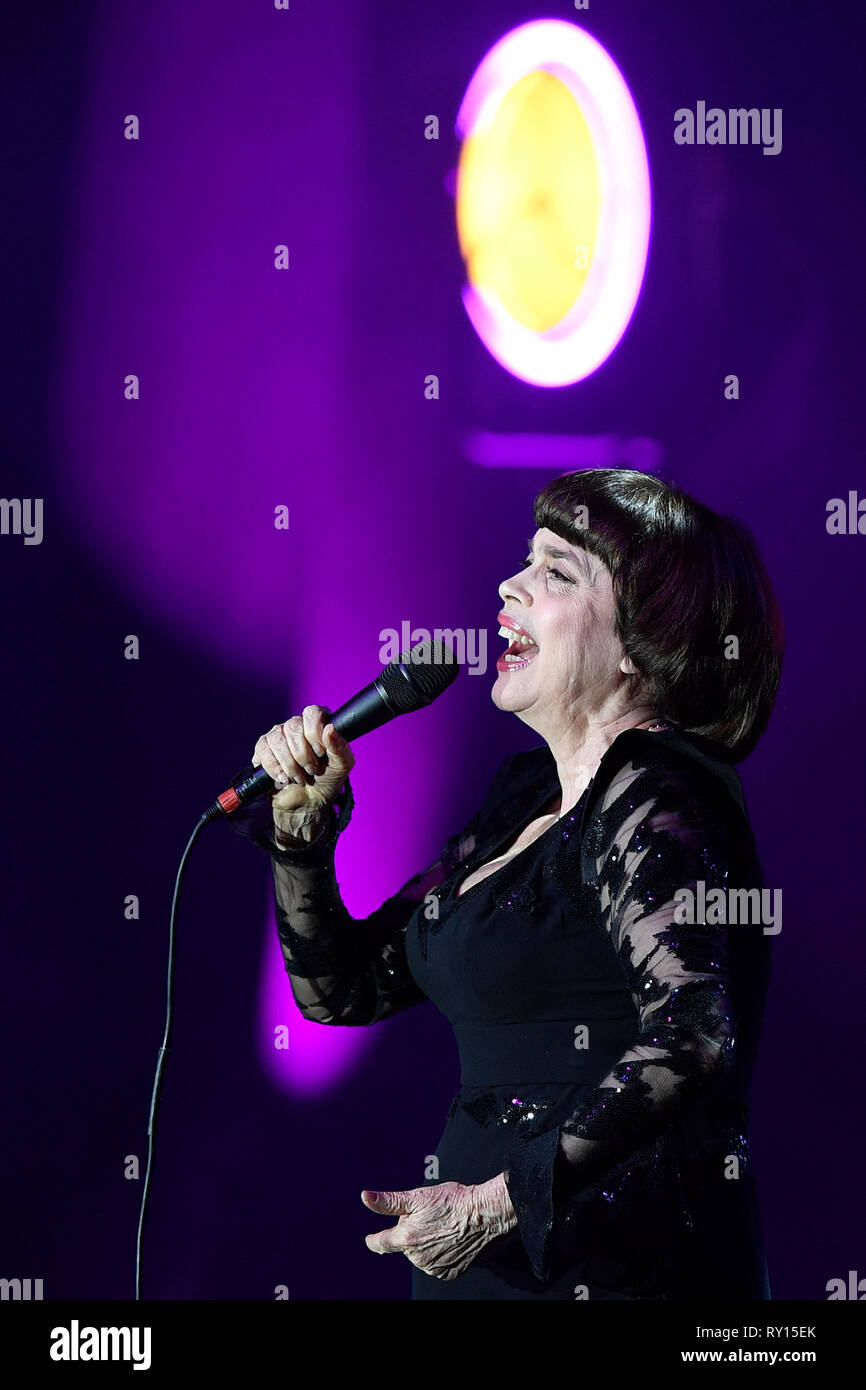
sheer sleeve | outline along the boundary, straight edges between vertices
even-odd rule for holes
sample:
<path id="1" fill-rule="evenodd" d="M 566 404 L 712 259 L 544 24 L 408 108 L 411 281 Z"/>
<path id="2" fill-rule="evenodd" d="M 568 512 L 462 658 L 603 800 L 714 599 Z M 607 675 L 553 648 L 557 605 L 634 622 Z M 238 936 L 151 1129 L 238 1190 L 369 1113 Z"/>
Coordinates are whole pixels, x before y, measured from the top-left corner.
<path id="1" fill-rule="evenodd" d="M 233 814 L 232 828 L 267 852 L 271 860 L 277 932 L 292 992 L 302 1016 L 313 1021 L 331 1025 L 360 1026 L 375 1023 L 426 999 L 410 972 L 406 955 L 406 930 L 414 910 L 472 848 L 477 814 L 465 829 L 449 837 L 436 862 L 414 876 L 365 919 L 351 917 L 340 896 L 334 860 L 337 841 L 350 819 L 354 798 L 348 777 L 319 836 L 304 846 L 285 851 L 275 843 L 270 801 L 259 800 Z"/>
<path id="2" fill-rule="evenodd" d="M 736 1027 L 731 998 L 726 931 L 724 925 L 679 924 L 676 895 L 703 880 L 706 887 L 727 889 L 733 827 L 727 807 L 722 811 L 699 772 L 662 766 L 640 767 L 630 762 L 614 777 L 584 832 L 584 856 L 589 850 L 596 878 L 584 883 L 574 861 L 567 879 L 580 911 L 597 916 L 621 964 L 639 1019 L 633 1044 L 560 1127 L 528 1139 L 509 1153 L 505 1176 L 522 1239 L 537 1278 L 546 1279 L 550 1241 L 571 1198 L 652 1141 L 733 1067 Z"/>

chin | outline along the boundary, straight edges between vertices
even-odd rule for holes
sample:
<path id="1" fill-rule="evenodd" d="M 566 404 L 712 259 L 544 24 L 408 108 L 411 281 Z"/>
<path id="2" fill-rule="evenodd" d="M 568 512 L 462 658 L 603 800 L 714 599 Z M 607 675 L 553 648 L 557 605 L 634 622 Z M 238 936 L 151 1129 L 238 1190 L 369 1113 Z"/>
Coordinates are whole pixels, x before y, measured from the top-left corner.
<path id="1" fill-rule="evenodd" d="M 498 708 L 510 712 L 518 712 L 527 702 L 527 692 L 515 692 L 513 677 L 497 672 L 497 677 L 491 688 L 491 700 Z"/>
<path id="2" fill-rule="evenodd" d="M 491 686 L 490 697 L 493 703 L 501 709 L 504 704 L 503 697 L 505 693 L 505 683 L 498 672 L 496 678 Z"/>

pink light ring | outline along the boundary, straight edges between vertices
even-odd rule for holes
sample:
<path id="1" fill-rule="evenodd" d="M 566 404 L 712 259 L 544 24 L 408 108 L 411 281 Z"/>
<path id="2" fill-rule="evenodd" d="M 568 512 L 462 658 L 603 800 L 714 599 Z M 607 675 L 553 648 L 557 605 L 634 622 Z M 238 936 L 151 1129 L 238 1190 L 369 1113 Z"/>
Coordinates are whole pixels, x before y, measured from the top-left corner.
<path id="1" fill-rule="evenodd" d="M 509 371 L 532 384 L 549 386 L 570 384 L 592 373 L 613 350 L 629 322 L 643 281 L 650 228 L 650 184 L 645 145 L 637 113 L 621 73 L 604 49 L 588 33 L 563 20 L 532 21 L 509 32 L 488 53 L 473 74 L 457 116 L 457 134 L 462 138 L 489 127 L 505 92 L 527 72 L 543 68 L 554 73 L 569 86 L 584 113 L 598 156 L 602 199 L 595 257 L 580 297 L 562 321 L 541 335 L 516 322 L 496 299 L 467 284 L 461 294 L 470 320 L 494 357 Z"/>
<path id="2" fill-rule="evenodd" d="M 520 78 L 552 61 L 562 50 L 561 46 L 570 44 L 574 35 L 582 36 L 603 53 L 599 46 L 577 27 L 561 20 L 534 20 L 519 26 L 505 34 L 487 53 L 476 69 L 468 85 L 456 119 L 457 133 L 461 141 L 474 132 L 483 133 L 488 130 L 502 97 Z"/>
<path id="3" fill-rule="evenodd" d="M 504 94 L 511 86 L 531 69 L 526 60 L 526 50 L 518 39 L 524 31 L 534 27 L 531 22 L 507 33 L 489 50 L 476 69 L 468 85 L 456 117 L 456 132 L 461 142 L 474 133 L 483 134 L 488 131 Z"/>
<path id="4" fill-rule="evenodd" d="M 543 336 L 558 341 L 592 324 L 593 315 L 609 316 L 614 346 L 630 318 L 643 281 L 649 237 L 650 211 L 649 172 L 641 127 L 634 106 L 615 65 L 607 63 L 615 79 L 608 82 L 603 100 L 575 73 L 557 63 L 546 67 L 570 88 L 584 115 L 597 153 L 601 197 L 595 252 L 581 296 L 562 320 Z"/>
<path id="5" fill-rule="evenodd" d="M 464 305 L 470 320 L 490 353 L 510 374 L 532 385 L 550 387 L 570 384 L 589 374 L 599 363 L 571 356 L 571 339 L 564 345 L 546 344 L 523 326 L 511 320 L 504 321 L 499 306 L 486 302 L 468 285 L 462 292 Z"/>
<path id="6" fill-rule="evenodd" d="M 460 291 L 469 318 L 488 351 L 509 373 L 533 385 L 548 386 L 569 385 L 587 375 L 599 365 L 603 357 L 596 360 L 593 347 L 583 335 L 573 336 L 563 342 L 551 342 L 515 320 L 505 311 L 498 300 L 467 284 Z"/>

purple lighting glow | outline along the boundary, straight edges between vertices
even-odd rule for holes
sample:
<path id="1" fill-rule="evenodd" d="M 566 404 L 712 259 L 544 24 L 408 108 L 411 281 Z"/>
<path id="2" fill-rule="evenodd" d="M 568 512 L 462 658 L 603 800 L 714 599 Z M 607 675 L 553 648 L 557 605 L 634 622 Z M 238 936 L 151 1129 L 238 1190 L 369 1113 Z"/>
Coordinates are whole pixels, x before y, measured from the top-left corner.
<path id="1" fill-rule="evenodd" d="M 369 334 L 380 332 L 393 307 L 383 295 L 380 322 L 357 314 L 352 286 L 365 275 L 390 276 L 393 258 L 389 245 L 358 268 L 363 191 L 357 129 L 341 104 L 322 99 L 322 70 L 286 27 L 272 27 L 267 10 L 250 18 L 242 43 L 226 62 L 224 24 L 237 20 L 231 7 L 208 10 L 156 0 L 146 8 L 103 7 L 94 31 L 69 218 L 52 427 L 60 461 L 57 509 L 128 616 L 119 632 L 142 632 L 142 663 L 148 663 L 163 632 L 214 669 L 214 702 L 221 669 L 271 689 L 281 681 L 285 695 L 264 702 L 253 726 L 226 710 L 226 747 L 206 749 L 185 780 L 191 822 L 270 725 L 313 702 L 339 704 L 368 683 L 378 668 L 379 629 L 426 612 L 431 575 L 440 576 L 438 599 L 459 603 L 461 577 L 441 581 L 436 528 L 422 534 L 401 524 L 406 423 L 395 405 L 380 432 L 357 423 L 372 376 L 356 389 L 352 364 L 369 357 Z M 444 705 L 429 716 L 383 731 L 363 749 L 353 781 L 358 804 L 338 858 L 344 902 L 356 917 L 371 912 L 417 868 L 435 812 L 434 797 L 421 798 L 394 824 L 392 760 L 417 769 L 419 781 L 435 787 L 457 708 Z M 256 1035 L 264 1070 L 281 1087 L 302 1095 L 344 1079 L 372 1043 L 365 1029 L 321 1027 L 303 1020 L 292 997 L 270 912 L 262 901 L 252 924 L 264 937 Z M 340 92 L 357 94 L 360 9 L 349 6 L 328 41 L 328 78 Z M 143 112 L 140 140 L 125 140 L 121 120 L 133 93 Z M 183 950 L 201 949 L 193 895 L 185 903 Z M 371 561 L 371 538 L 385 535 L 392 569 Z M 226 827 L 213 827 L 226 836 L 227 875 L 243 853 Z M 274 247 L 287 243 L 291 269 L 276 269 Z M 277 1026 L 288 1027 L 288 1049 L 274 1047 Z M 274 527 L 277 508 L 287 508 L 289 529 Z M 433 473 L 433 444 L 418 446 Z M 376 391 L 394 385 L 382 368 Z M 340 173 L 323 181 L 323 165 Z"/>
<path id="2" fill-rule="evenodd" d="M 581 435 L 542 433 L 500 433 L 478 430 L 467 433 L 462 444 L 464 456 L 477 466 L 494 468 L 511 467 L 535 467 L 565 471 L 570 469 L 623 467 L 654 473 L 660 467 L 664 452 L 660 442 L 644 436 L 629 437 L 615 434 Z"/>

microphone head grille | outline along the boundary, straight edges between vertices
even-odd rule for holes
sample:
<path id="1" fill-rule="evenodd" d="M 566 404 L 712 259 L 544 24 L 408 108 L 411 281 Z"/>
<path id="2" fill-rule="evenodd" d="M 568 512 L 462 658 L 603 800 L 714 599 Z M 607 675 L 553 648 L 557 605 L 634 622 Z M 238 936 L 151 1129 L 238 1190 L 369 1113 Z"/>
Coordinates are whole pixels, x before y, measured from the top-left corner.
<path id="1" fill-rule="evenodd" d="M 460 666 L 451 648 L 439 641 L 428 639 L 418 643 L 384 668 L 379 678 L 386 691 L 390 701 L 398 713 L 410 712 L 428 704 L 445 690 L 457 677 Z"/>

